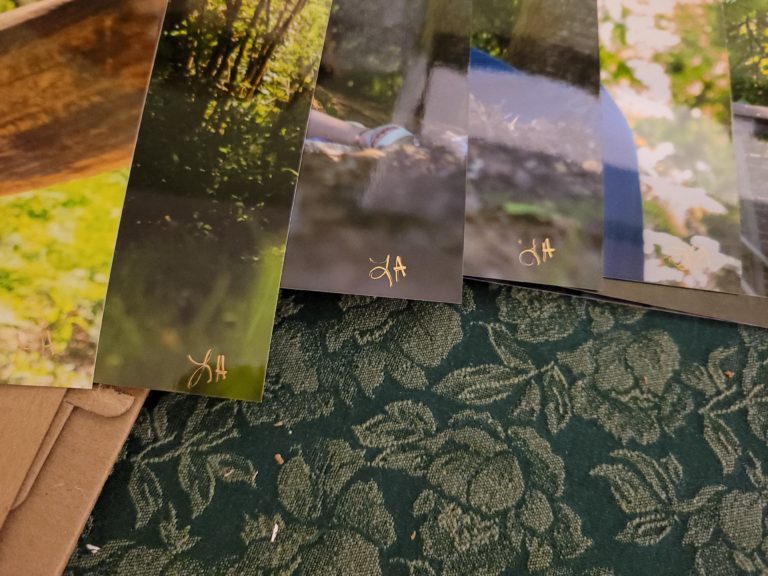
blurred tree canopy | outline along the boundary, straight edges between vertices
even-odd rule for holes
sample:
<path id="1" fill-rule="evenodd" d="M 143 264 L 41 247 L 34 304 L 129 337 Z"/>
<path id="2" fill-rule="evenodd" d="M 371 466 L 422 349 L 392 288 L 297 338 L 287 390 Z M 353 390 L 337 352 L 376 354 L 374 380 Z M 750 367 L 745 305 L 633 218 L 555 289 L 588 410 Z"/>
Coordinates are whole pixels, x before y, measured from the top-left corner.
<path id="1" fill-rule="evenodd" d="M 730 56 L 731 78 L 734 101 L 742 101 L 756 105 L 768 105 L 768 0 L 725 0 L 726 27 Z"/>
<path id="2" fill-rule="evenodd" d="M 671 31 L 679 35 L 679 42 L 671 48 L 656 52 L 652 60 L 663 66 L 665 74 L 670 80 L 674 103 L 689 109 L 699 109 L 727 125 L 730 121 L 730 86 L 728 82 L 724 22 L 721 4 L 715 3 L 689 3 L 679 2 L 671 13 L 658 15 L 656 25 L 659 30 Z M 611 23 L 611 42 L 602 41 L 600 51 L 602 79 L 605 85 L 610 86 L 625 82 L 637 89 L 642 91 L 644 83 L 636 77 L 628 62 L 645 58 L 635 53 L 636 48 L 628 43 L 627 19 L 633 14 L 631 8 L 625 6 L 620 20 L 613 20 L 609 12 L 605 11 L 601 17 L 601 24 Z"/>
<path id="3" fill-rule="evenodd" d="M 184 386 L 192 371 L 187 354 L 197 357 L 211 347 L 226 355 L 229 368 L 228 393 L 258 393 L 271 332 L 294 190 L 311 100 L 313 81 L 322 50 L 330 0 L 171 0 L 164 20 L 127 191 L 102 327 L 97 374 L 103 381 L 140 382 L 151 375 L 163 387 Z"/>
<path id="4" fill-rule="evenodd" d="M 518 69 L 533 74 L 543 75 L 579 86 L 593 92 L 597 91 L 599 70 L 597 28 L 597 8 L 594 0 L 477 0 L 473 5 L 472 46 L 506 62 Z"/>
<path id="5" fill-rule="evenodd" d="M 726 45 L 726 22 L 721 1 L 674 0 L 662 11 L 654 10 L 644 0 L 600 0 L 600 26 L 602 82 L 623 113 L 633 133 L 638 155 L 646 237 L 646 281 L 670 283 L 715 290 L 738 290 L 739 214 L 737 172 L 731 148 L 729 63 Z M 713 241 L 707 251 L 711 262 L 723 262 L 719 267 L 700 264 L 693 256 L 699 249 L 693 241 L 698 236 Z"/>
<path id="6" fill-rule="evenodd" d="M 468 23 L 471 6 L 470 0 L 392 0 L 385 2 L 350 0 L 337 0 L 333 6 L 318 79 L 315 104 L 331 115 L 369 125 L 392 122 L 401 123 L 411 130 L 418 131 L 420 127 L 414 118 L 418 113 L 403 95 L 423 91 L 425 78 L 424 66 L 430 71 L 435 66 L 454 68 L 462 74 L 466 72 L 468 57 L 467 43 L 469 32 Z"/>
<path id="7" fill-rule="evenodd" d="M 150 190 L 187 198 L 207 198 L 204 217 L 196 211 L 167 215 L 198 233 L 211 236 L 227 225 L 252 224 L 269 229 L 270 219 L 265 210 L 289 210 L 292 191 L 301 152 L 311 90 L 325 30 L 329 0 L 171 0 L 164 24 L 135 158 L 128 198 L 130 203 L 134 190 Z M 150 202 L 141 202 L 129 207 L 137 221 L 162 223 L 169 205 L 152 207 Z M 137 225 L 127 231 L 141 233 Z"/>
<path id="8" fill-rule="evenodd" d="M 716 3 L 679 3 L 674 13 L 664 18 L 670 27 L 678 28 L 681 41 L 672 49 L 657 55 L 657 61 L 663 65 L 672 83 L 672 92 L 675 103 L 691 109 L 701 109 L 727 126 L 730 122 L 730 110 L 731 88 L 728 79 L 728 69 L 725 26 L 721 4 Z"/>
<path id="9" fill-rule="evenodd" d="M 496 58 L 507 60 L 512 37 L 512 33 L 520 8 L 521 0 L 482 0 L 473 6 L 472 27 L 472 47 L 479 49 Z"/>

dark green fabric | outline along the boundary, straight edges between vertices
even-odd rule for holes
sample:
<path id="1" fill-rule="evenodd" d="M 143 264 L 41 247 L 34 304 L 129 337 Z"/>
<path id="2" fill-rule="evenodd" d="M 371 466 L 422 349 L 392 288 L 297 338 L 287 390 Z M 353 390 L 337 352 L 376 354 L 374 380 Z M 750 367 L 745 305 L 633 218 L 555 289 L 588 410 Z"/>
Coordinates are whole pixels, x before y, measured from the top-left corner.
<path id="1" fill-rule="evenodd" d="M 768 332 L 702 320 L 514 288 L 468 284 L 463 307 L 299 293 L 283 294 L 276 325 L 267 391 L 263 405 L 162 394 L 152 394 L 103 493 L 67 570 L 69 574 L 173 575 L 326 574 L 372 575 L 609 574 L 759 574 L 768 571 L 768 478 Z"/>

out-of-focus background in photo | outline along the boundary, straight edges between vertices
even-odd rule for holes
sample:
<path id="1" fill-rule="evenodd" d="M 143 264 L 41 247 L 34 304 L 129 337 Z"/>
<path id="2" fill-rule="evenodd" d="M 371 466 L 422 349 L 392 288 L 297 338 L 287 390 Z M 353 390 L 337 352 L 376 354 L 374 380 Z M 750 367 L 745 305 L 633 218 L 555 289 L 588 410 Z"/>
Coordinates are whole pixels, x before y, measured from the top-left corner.
<path id="1" fill-rule="evenodd" d="M 722 3 L 715 1 L 688 0 L 598 0 L 601 53 L 601 81 L 625 117 L 634 135 L 643 201 L 645 266 L 644 279 L 648 282 L 736 293 L 740 290 L 741 257 L 738 185 L 735 153 L 731 141 L 731 127 L 729 64 L 725 43 L 725 22 Z"/>
<path id="2" fill-rule="evenodd" d="M 733 138 L 737 157 L 741 203 L 742 265 L 742 287 L 746 293 L 768 296 L 768 0 L 726 0 L 725 5 L 726 28 L 730 61 L 733 96 Z"/>
<path id="3" fill-rule="evenodd" d="M 470 143 L 467 195 L 465 250 L 465 274 L 476 277 L 591 289 L 599 287 L 603 274 L 603 193 L 600 136 L 599 77 L 595 2 L 591 0 L 566 1 L 558 0 L 478 0 L 473 3 L 472 60 L 470 78 Z M 545 242 L 555 251 L 549 259 L 542 249 Z M 535 249 L 539 262 L 527 250 Z"/>
<path id="4" fill-rule="evenodd" d="M 332 11 L 313 105 L 318 114 L 370 129 L 394 123 L 414 135 L 396 145 L 371 148 L 324 138 L 309 142 L 304 151 L 291 220 L 283 277 L 283 287 L 355 294 L 458 302 L 461 295 L 465 197 L 467 68 L 469 56 L 470 0 L 379 0 L 364 2 L 337 0 Z M 376 262 L 385 262 L 387 255 L 400 256 L 408 274 L 390 287 L 386 278 L 372 279 L 368 274 Z"/>
<path id="5" fill-rule="evenodd" d="M 0 163 L 0 383 L 90 388 L 110 267 L 135 136 L 164 4 L 161 0 L 110 0 L 96 3 L 89 0 L 41 0 L 34 2 L 0 0 Z"/>

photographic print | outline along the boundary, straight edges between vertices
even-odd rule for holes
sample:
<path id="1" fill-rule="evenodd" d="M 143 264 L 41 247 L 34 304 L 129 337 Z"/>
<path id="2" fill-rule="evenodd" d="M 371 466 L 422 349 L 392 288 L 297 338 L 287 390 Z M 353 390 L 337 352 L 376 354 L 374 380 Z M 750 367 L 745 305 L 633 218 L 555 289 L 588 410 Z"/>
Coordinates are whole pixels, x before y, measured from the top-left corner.
<path id="1" fill-rule="evenodd" d="M 731 72 L 733 137 L 737 161 L 741 207 L 742 260 L 742 288 L 746 294 L 768 296 L 768 0 L 727 0 L 725 4 L 726 29 Z"/>
<path id="2" fill-rule="evenodd" d="M 161 0 L 50 0 L 26 1 L 0 0 L 0 231 L 0 384 L 91 388 L 97 344 L 112 257 L 134 141 L 165 3 Z"/>
<path id="3" fill-rule="evenodd" d="M 423 300 L 459 302 L 461 297 L 466 161 L 467 68 L 469 53 L 470 0 L 371 0 L 364 2 L 336 0 L 332 11 L 311 113 L 290 227 L 282 286 L 287 288 Z"/>
<path id="4" fill-rule="evenodd" d="M 613 144 L 605 144 L 606 175 L 610 166 L 616 178 L 612 184 L 606 179 L 606 200 L 612 196 L 611 188 L 620 187 L 635 207 L 638 197 L 642 206 L 642 238 L 616 218 L 626 217 L 626 212 L 606 210 L 606 228 L 618 231 L 614 236 L 606 234 L 606 252 L 617 238 L 626 242 L 626 252 L 643 252 L 643 266 L 628 270 L 606 270 L 606 277 L 733 293 L 740 292 L 741 261 L 740 222 L 736 158 L 731 139 L 731 96 L 728 56 L 725 45 L 725 22 L 722 2 L 715 0 L 598 0 L 601 76 L 609 111 L 604 117 L 625 128 L 610 131 Z"/>
<path id="5" fill-rule="evenodd" d="M 328 0 L 171 0 L 165 17 L 139 134 L 118 236 L 98 354 L 95 380 L 102 384 L 142 387 L 260 401 L 273 324 L 289 218 L 312 92 L 330 8 Z"/>
<path id="6" fill-rule="evenodd" d="M 768 328 L 768 310 L 764 298 L 742 294 L 689 289 L 689 288 L 622 280 L 605 279 L 598 295 L 608 299 L 630 304 L 650 306 L 658 309 L 759 327 Z"/>
<path id="7" fill-rule="evenodd" d="M 602 280 L 603 193 L 600 136 L 599 72 L 596 6 L 593 0 L 476 0 L 473 5 L 472 54 L 470 68 L 469 161 L 468 165 L 465 253 L 465 274 L 472 277 L 593 289 L 598 288 Z"/>

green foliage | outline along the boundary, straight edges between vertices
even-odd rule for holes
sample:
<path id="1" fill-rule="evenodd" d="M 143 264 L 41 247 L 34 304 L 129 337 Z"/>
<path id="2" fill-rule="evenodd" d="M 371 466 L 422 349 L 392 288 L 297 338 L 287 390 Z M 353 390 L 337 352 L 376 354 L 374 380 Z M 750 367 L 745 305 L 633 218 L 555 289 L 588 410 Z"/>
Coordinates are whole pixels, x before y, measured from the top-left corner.
<path id="1" fill-rule="evenodd" d="M 138 185 L 156 183 L 160 174 L 164 180 L 164 188 L 182 197 L 209 197 L 222 203 L 217 211 L 206 219 L 188 223 L 191 233 L 204 236 L 216 235 L 228 224 L 264 224 L 259 216 L 267 200 L 289 206 L 291 197 L 274 197 L 274 190 L 291 188 L 296 176 L 280 168 L 297 164 L 301 149 L 306 110 L 300 103 L 309 97 L 325 29 L 328 0 L 273 0 L 267 3 L 251 0 L 172 1 L 165 23 L 144 116 L 152 126 L 152 136 L 139 139 L 136 162 L 144 168 L 136 173 Z M 141 221 L 161 220 L 164 214 L 153 214 Z"/>
<path id="2" fill-rule="evenodd" d="M 665 18 L 679 30 L 680 42 L 671 50 L 657 54 L 656 60 L 663 65 L 672 83 L 672 90 L 675 103 L 691 109 L 700 109 L 724 124 L 728 124 L 730 120 L 730 85 L 727 73 L 727 65 L 723 13 L 720 4 L 702 4 L 679 4 L 672 16 Z"/>
<path id="3" fill-rule="evenodd" d="M 671 234 L 675 234 L 675 225 L 670 215 L 661 205 L 656 202 L 647 200 L 643 202 L 643 214 L 645 226 L 654 230 Z"/>
<path id="4" fill-rule="evenodd" d="M 0 378 L 5 382 L 86 386 L 90 385 L 90 372 L 104 299 L 114 243 L 127 178 L 126 171 L 117 171 L 0 199 L 0 314 Z M 40 337 L 49 329 L 54 356 L 40 350 Z"/>
<path id="5" fill-rule="evenodd" d="M 620 11 L 611 0 L 601 3 L 600 29 L 602 82 L 622 110 L 633 133 L 638 152 L 643 193 L 644 224 L 646 232 L 660 234 L 652 243 L 646 235 L 647 248 L 655 249 L 646 259 L 646 280 L 673 282 L 726 291 L 735 289 L 739 251 L 739 219 L 737 174 L 732 151 L 729 68 L 728 55 L 725 43 L 728 25 L 720 3 L 675 2 L 674 8 L 650 17 L 642 11 L 642 3 L 623 2 Z M 732 257 L 718 271 L 687 259 L 684 265 L 678 254 L 695 252 L 692 242 L 697 235 L 717 241 L 717 256 Z M 700 274 L 695 285 L 686 274 Z"/>
<path id="6" fill-rule="evenodd" d="M 670 81 L 674 103 L 687 108 L 698 109 L 721 122 L 727 123 L 729 119 L 730 86 L 728 82 L 723 14 L 719 4 L 681 3 L 676 6 L 674 12 L 657 16 L 656 26 L 658 30 L 679 33 L 680 41 L 669 49 L 656 52 L 652 61 L 662 65 Z M 608 86 L 625 83 L 639 90 L 643 89 L 643 83 L 636 77 L 635 72 L 626 62 L 633 58 L 645 58 L 635 54 L 635 47 L 629 44 L 627 34 L 627 19 L 632 15 L 629 8 L 624 8 L 620 20 L 613 20 L 609 12 L 605 10 L 601 15 L 601 24 L 608 24 L 612 26 L 609 45 L 604 37 L 601 42 L 600 56 L 602 80 Z"/>
<path id="7" fill-rule="evenodd" d="M 517 202 L 507 202 L 502 206 L 505 213 L 512 216 L 532 217 L 544 221 L 549 221 L 552 219 L 551 214 L 553 207 L 550 203 L 547 205 Z"/>
<path id="8" fill-rule="evenodd" d="M 17 7 L 14 1 L 12 0 L 0 0 L 0 13 L 8 11 L 13 9 Z"/>
<path id="9" fill-rule="evenodd" d="M 310 103 L 311 89 L 320 56 L 330 0 L 171 0 L 166 15 L 135 154 L 101 338 L 97 377 L 101 381 L 145 384 L 150 377 L 157 388 L 185 389 L 193 368 L 186 356 L 202 359 L 208 349 L 225 356 L 229 373 L 225 387 L 200 383 L 196 392 L 258 398 L 269 346 L 290 211 Z"/>
<path id="10" fill-rule="evenodd" d="M 614 83 L 618 84 L 622 82 L 626 82 L 636 87 L 641 86 L 640 82 L 635 76 L 634 72 L 618 54 L 610 51 L 601 46 L 600 49 L 600 55 L 601 75 L 608 84 Z M 618 23 L 614 31 L 626 28 Z M 626 39 L 618 41 L 626 43 Z M 624 37 L 618 36 L 617 39 Z"/>
<path id="11" fill-rule="evenodd" d="M 512 36 L 513 27 L 521 5 L 521 0 L 483 0 L 473 6 L 472 32 L 471 43 L 472 47 L 483 51 L 494 57 L 504 59 L 507 55 Z"/>
<path id="12" fill-rule="evenodd" d="M 725 5 L 726 26 L 727 38 L 730 52 L 731 78 L 734 100 L 757 105 L 768 105 L 768 0 L 726 0 Z"/>

